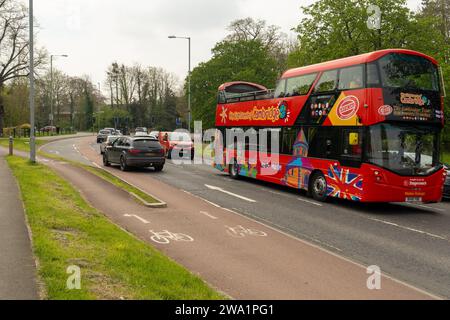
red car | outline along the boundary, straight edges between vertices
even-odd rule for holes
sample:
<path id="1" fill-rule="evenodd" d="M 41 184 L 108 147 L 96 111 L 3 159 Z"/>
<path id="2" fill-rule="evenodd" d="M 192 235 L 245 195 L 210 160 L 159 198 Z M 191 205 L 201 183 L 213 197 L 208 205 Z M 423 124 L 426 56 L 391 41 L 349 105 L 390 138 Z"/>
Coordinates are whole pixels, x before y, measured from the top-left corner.
<path id="1" fill-rule="evenodd" d="M 190 157 L 192 160 L 194 156 L 194 145 L 192 140 L 190 136 L 187 132 L 159 132 L 158 139 L 160 143 L 163 147 L 166 153 L 167 158 L 171 159 L 175 154 L 179 157 Z"/>

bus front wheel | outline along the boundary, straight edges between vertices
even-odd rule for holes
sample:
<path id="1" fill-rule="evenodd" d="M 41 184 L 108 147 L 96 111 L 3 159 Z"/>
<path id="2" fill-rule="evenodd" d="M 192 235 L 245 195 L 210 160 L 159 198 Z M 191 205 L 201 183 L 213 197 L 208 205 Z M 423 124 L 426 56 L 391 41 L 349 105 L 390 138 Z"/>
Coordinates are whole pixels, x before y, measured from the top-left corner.
<path id="1" fill-rule="evenodd" d="M 315 200 L 323 202 L 327 199 L 327 183 L 325 177 L 322 173 L 318 172 L 313 175 L 313 176 L 311 180 L 310 187 L 310 193 L 311 195 Z"/>

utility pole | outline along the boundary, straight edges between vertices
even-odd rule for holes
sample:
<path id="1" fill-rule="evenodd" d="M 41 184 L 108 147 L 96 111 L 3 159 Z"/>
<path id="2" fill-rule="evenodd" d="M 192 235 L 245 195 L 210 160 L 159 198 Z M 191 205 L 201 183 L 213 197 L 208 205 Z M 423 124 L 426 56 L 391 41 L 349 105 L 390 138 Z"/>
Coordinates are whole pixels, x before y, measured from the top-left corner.
<path id="1" fill-rule="evenodd" d="M 34 35 L 33 0 L 29 0 L 29 69 L 30 91 L 29 95 L 30 113 L 30 161 L 34 164 L 36 161 L 36 157 L 35 134 L 35 121 L 34 88 Z"/>

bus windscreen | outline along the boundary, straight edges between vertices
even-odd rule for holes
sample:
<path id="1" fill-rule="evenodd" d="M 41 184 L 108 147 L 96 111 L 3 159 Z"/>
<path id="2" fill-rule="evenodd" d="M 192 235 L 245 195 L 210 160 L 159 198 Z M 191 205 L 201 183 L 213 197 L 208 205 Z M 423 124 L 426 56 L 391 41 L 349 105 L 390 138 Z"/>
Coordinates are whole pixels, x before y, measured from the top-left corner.
<path id="1" fill-rule="evenodd" d="M 439 91 L 439 76 L 437 67 L 429 60 L 419 56 L 393 53 L 383 57 L 378 62 L 380 67 L 381 79 L 383 87 L 433 91 Z"/>

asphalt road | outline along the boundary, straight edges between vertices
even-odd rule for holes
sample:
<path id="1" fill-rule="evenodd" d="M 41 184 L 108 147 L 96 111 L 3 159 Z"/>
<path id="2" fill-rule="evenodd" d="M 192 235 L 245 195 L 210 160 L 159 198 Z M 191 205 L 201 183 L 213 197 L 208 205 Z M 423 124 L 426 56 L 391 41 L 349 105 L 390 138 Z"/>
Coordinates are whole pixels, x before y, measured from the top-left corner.
<path id="1" fill-rule="evenodd" d="M 156 179 L 200 197 L 220 206 L 243 214 L 301 239 L 306 240 L 337 254 L 365 265 L 378 265 L 383 273 L 427 291 L 445 298 L 450 298 L 450 202 L 428 205 L 392 204 L 362 204 L 335 200 L 325 203 L 315 202 L 299 191 L 249 179 L 243 179 L 236 181 L 206 165 L 174 165 L 169 162 L 162 173 L 150 175 L 152 179 Z M 93 151 L 98 148 L 92 138 L 55 142 L 42 148 L 47 152 L 51 152 L 75 161 L 90 162 L 77 151 L 87 147 Z M 150 179 L 143 169 L 142 180 Z"/>

